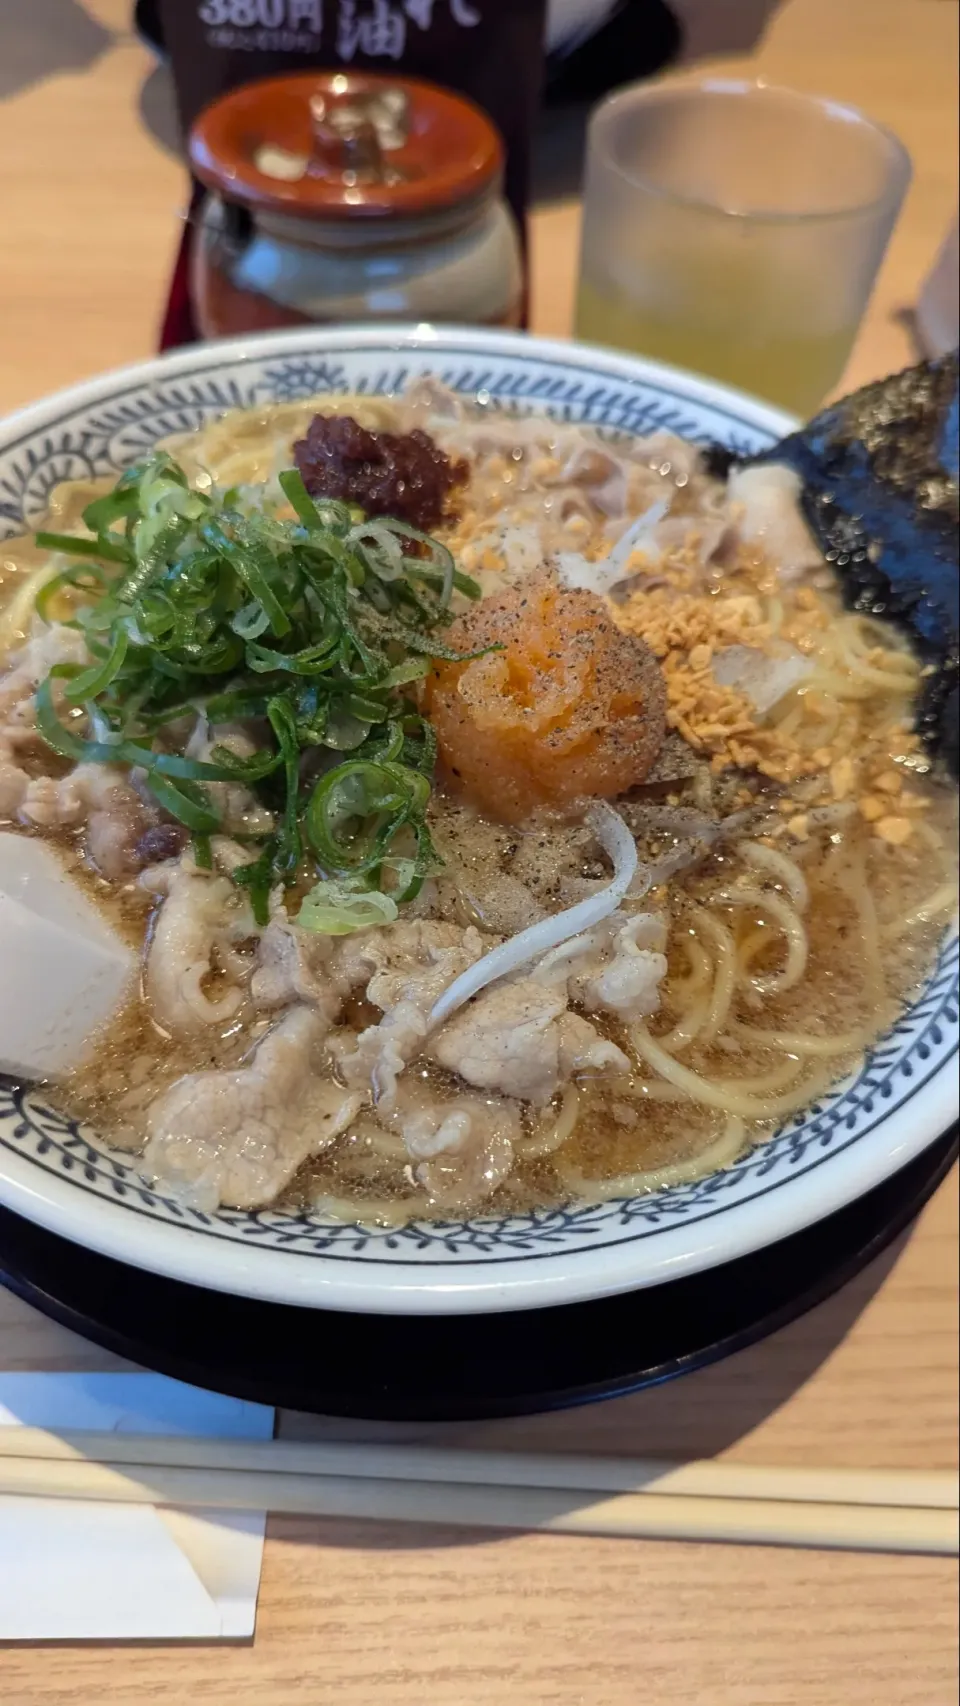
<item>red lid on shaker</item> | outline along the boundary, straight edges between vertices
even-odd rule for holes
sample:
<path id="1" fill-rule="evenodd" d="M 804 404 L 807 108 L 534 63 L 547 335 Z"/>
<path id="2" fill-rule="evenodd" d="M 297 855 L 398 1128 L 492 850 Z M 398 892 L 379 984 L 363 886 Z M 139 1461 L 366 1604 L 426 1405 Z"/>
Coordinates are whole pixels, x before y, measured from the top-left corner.
<path id="1" fill-rule="evenodd" d="M 196 119 L 189 137 L 189 157 L 197 178 L 226 198 L 263 211 L 285 212 L 293 217 L 340 218 L 420 215 L 468 201 L 499 181 L 505 160 L 502 142 L 492 122 L 470 100 L 422 80 L 349 72 L 316 72 L 265 79 L 238 88 L 209 105 Z"/>

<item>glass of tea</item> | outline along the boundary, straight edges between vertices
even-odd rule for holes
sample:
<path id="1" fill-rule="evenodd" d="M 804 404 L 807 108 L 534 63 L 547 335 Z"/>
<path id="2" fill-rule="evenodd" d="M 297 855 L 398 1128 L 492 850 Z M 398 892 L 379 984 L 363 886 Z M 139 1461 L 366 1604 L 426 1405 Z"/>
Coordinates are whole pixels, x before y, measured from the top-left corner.
<path id="1" fill-rule="evenodd" d="M 629 87 L 603 102 L 592 118 L 589 133 L 576 331 L 579 338 L 637 352 L 723 380 L 808 416 L 841 376 L 911 175 L 910 157 L 896 137 L 848 106 L 759 83 L 718 78 L 691 84 Z"/>

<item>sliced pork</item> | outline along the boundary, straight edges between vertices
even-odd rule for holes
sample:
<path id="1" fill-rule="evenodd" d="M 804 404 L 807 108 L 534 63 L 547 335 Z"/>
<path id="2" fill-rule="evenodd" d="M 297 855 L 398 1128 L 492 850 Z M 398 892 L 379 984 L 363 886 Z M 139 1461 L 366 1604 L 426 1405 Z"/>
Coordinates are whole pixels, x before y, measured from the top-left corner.
<path id="1" fill-rule="evenodd" d="M 665 955 L 666 931 L 662 921 L 653 914 L 642 913 L 631 916 L 617 911 L 592 929 L 559 946 L 544 957 L 530 974 L 534 980 L 547 986 L 565 988 L 569 998 L 589 1012 L 606 1012 L 628 1023 L 655 1013 L 660 1005 L 659 989 L 668 969 Z"/>
<path id="2" fill-rule="evenodd" d="M 435 1204 L 451 1210 L 489 1196 L 508 1175 L 513 1165 L 514 1147 L 522 1132 L 518 1107 L 498 1097 L 482 1097 L 465 1094 L 443 1098 L 420 1080 L 401 1086 L 394 1111 L 386 1123 L 399 1132 L 412 1159 L 414 1175 Z"/>
<path id="3" fill-rule="evenodd" d="M 248 1062 L 237 1069 L 202 1072 L 182 1077 L 149 1108 L 145 1171 L 195 1206 L 210 1212 L 222 1203 L 234 1208 L 254 1208 L 273 1202 L 308 1156 L 319 1154 L 347 1127 L 364 1100 L 334 1083 L 324 1074 L 321 1048 L 328 1026 L 317 1010 L 301 1005 L 290 1010 L 259 1042 Z"/>
<path id="4" fill-rule="evenodd" d="M 492 986 L 445 1025 L 430 1042 L 430 1058 L 476 1087 L 545 1106 L 574 1075 L 629 1071 L 629 1059 L 618 1046 L 604 1039 L 588 1020 L 568 1011 L 566 990 L 548 987 L 529 977 Z"/>
<path id="5" fill-rule="evenodd" d="M 493 944 L 475 929 L 428 921 L 419 921 L 364 933 L 366 940 L 348 937 L 341 965 L 348 971 L 351 958 L 366 966 L 372 952 L 383 956 L 366 985 L 366 998 L 384 1014 L 379 1023 L 366 1028 L 337 1053 L 340 1071 L 348 1085 L 373 1089 L 375 1102 L 389 1106 L 396 1093 L 398 1075 L 422 1048 L 428 1034 L 430 1010 L 442 992 Z"/>
<path id="6" fill-rule="evenodd" d="M 238 1013 L 246 994 L 233 949 L 257 934 L 248 897 L 226 877 L 200 872 L 185 863 L 154 867 L 147 875 L 151 889 L 164 897 L 156 918 L 146 961 L 145 992 L 153 1016 L 165 1028 L 179 1036 L 189 1036 L 206 1026 L 225 1022 Z"/>

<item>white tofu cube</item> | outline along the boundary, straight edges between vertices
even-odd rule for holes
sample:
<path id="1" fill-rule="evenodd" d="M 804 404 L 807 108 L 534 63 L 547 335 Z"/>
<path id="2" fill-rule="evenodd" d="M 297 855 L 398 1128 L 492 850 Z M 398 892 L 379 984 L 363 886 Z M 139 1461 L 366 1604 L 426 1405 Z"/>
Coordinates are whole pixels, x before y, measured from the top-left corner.
<path id="1" fill-rule="evenodd" d="M 98 1029 L 109 1020 L 131 993 L 137 969 L 137 955 L 123 942 L 66 871 L 53 850 L 36 840 L 10 832 L 0 832 L 0 1071 L 32 1079 L 60 1076 L 79 1064 Z"/>

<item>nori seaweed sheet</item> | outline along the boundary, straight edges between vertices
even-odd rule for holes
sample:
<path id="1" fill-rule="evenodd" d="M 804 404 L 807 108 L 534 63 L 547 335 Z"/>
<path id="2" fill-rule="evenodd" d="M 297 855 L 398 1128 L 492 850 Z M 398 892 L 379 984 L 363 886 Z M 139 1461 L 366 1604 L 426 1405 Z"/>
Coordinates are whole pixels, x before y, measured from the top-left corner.
<path id="1" fill-rule="evenodd" d="M 960 654 L 960 569 L 957 562 L 960 525 L 958 355 L 955 351 L 937 361 L 927 361 L 859 391 L 832 406 L 756 460 L 786 463 L 795 469 L 803 483 L 802 504 L 809 526 L 840 580 L 848 607 L 892 621 L 909 633 L 930 670 L 918 715 L 918 729 L 931 752 L 942 756 L 955 778 L 958 774 L 958 670 Z M 720 450 L 708 453 L 707 464 L 720 475 L 731 462 Z"/>

